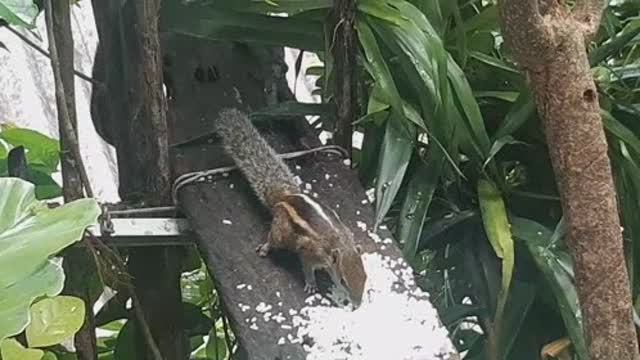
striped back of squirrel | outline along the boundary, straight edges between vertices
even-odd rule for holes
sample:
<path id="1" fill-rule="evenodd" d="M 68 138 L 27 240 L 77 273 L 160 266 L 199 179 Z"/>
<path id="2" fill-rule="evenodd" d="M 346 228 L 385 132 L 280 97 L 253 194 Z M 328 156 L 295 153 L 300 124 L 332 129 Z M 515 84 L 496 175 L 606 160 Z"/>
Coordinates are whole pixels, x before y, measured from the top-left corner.
<path id="1" fill-rule="evenodd" d="M 236 109 L 225 109 L 220 112 L 213 127 L 221 139 L 225 151 L 234 161 L 243 174 L 262 203 L 270 209 L 286 195 L 300 192 L 299 186 L 296 184 L 294 176 L 286 164 L 278 158 L 276 153 L 267 143 L 257 130 L 245 113 Z"/>

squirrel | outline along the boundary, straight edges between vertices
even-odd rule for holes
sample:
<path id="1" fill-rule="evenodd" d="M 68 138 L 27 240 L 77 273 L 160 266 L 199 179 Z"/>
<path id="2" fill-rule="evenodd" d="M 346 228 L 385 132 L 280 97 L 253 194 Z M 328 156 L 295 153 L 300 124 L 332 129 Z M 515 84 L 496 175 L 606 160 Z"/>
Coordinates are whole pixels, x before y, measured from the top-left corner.
<path id="1" fill-rule="evenodd" d="M 213 128 L 220 138 L 225 151 L 234 161 L 263 205 L 269 209 L 273 218 L 267 240 L 256 248 L 257 255 L 265 258 L 272 249 L 288 250 L 297 254 L 301 262 L 305 283 L 304 290 L 308 293 L 317 293 L 315 271 L 322 269 L 327 271 L 336 286 L 346 291 L 352 304 L 357 307 L 361 304 L 365 283 L 367 278 L 361 257 L 362 248 L 355 244 L 353 234 L 333 210 L 312 199 L 302 192 L 288 166 L 282 161 L 259 133 L 246 114 L 236 109 L 225 109 L 220 112 Z"/>

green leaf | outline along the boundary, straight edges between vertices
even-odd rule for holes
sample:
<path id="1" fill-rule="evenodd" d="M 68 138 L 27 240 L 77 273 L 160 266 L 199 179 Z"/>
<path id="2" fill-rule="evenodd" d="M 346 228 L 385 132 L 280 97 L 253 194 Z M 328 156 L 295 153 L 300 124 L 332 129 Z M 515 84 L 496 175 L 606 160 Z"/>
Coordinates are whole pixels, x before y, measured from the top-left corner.
<path id="1" fill-rule="evenodd" d="M 58 360 L 58 358 L 55 353 L 47 351 L 46 351 L 44 355 L 41 360 Z"/>
<path id="2" fill-rule="evenodd" d="M 206 354 L 209 359 L 226 359 L 228 351 L 226 342 L 223 336 L 218 336 L 214 327 L 209 334 L 206 346 Z"/>
<path id="3" fill-rule="evenodd" d="M 519 93 L 514 91 L 474 91 L 474 96 L 477 98 L 484 98 L 488 97 L 510 102 L 514 102 L 518 99 Z"/>
<path id="4" fill-rule="evenodd" d="M 55 254 L 69 245 L 81 238 L 86 228 L 96 222 L 101 210 L 94 199 L 81 199 L 50 210 L 35 200 L 34 185 L 20 179 L 12 178 L 0 178 L 0 212 L 1 216 L 0 221 L 0 289 L 5 288 L 14 284 L 41 267 L 48 257 Z"/>
<path id="5" fill-rule="evenodd" d="M 214 2 L 214 6 L 219 4 L 223 7 L 232 8 L 241 11 L 261 13 L 265 14 L 270 13 L 284 13 L 291 15 L 312 10 L 327 9 L 333 6 L 333 0 L 257 0 L 234 0 L 232 1 L 220 1 Z"/>
<path id="6" fill-rule="evenodd" d="M 413 149 L 413 142 L 415 135 L 415 127 L 407 122 L 401 98 L 390 71 L 382 55 L 379 47 L 371 29 L 366 22 L 358 17 L 357 26 L 359 39 L 364 49 L 368 62 L 369 71 L 379 87 L 382 100 L 392 107 L 381 146 L 378 169 L 378 177 L 376 185 L 376 224 L 380 223 L 390 208 L 403 180 Z"/>
<path id="7" fill-rule="evenodd" d="M 28 310 L 32 301 L 41 295 L 56 296 L 62 289 L 64 276 L 60 263 L 48 259 L 63 248 L 80 239 L 86 227 L 96 222 L 100 210 L 94 199 L 82 199 L 51 210 L 43 204 L 36 202 L 34 184 L 15 178 L 0 178 L 0 339 L 16 334 L 22 331 L 28 323 Z"/>
<path id="8" fill-rule="evenodd" d="M 64 273 L 61 264 L 61 259 L 58 258 L 46 261 L 42 267 L 21 281 L 13 285 L 6 288 L 0 288 L 0 340 L 10 336 L 15 335 L 23 331 L 29 322 L 29 307 L 34 300 L 42 296 L 54 296 L 58 294 L 62 291 L 64 283 Z"/>
<path id="9" fill-rule="evenodd" d="M 471 51 L 470 53 L 471 57 L 479 61 L 495 68 L 516 74 L 520 74 L 520 72 L 515 68 L 511 66 L 505 62 L 495 57 L 487 55 L 483 53 L 476 51 Z"/>
<path id="10" fill-rule="evenodd" d="M 496 254 L 502 261 L 502 277 L 500 293 L 496 308 L 494 322 L 498 328 L 502 326 L 502 316 L 504 312 L 513 273 L 514 263 L 514 246 L 505 205 L 502 196 L 493 182 L 481 179 L 478 183 L 478 192 L 479 202 L 484 228 L 488 238 Z"/>
<path id="11" fill-rule="evenodd" d="M 35 27 L 34 24 L 35 19 L 38 14 L 38 8 L 33 0 L 0 0 L 0 19 L 4 20 L 11 25 L 16 25 L 23 26 L 30 29 Z"/>
<path id="12" fill-rule="evenodd" d="M 16 339 L 5 339 L 0 345 L 0 355 L 3 360 L 41 360 L 45 354 L 43 350 L 24 348 Z"/>
<path id="13" fill-rule="evenodd" d="M 635 152 L 640 155 L 640 140 L 636 134 L 619 121 L 607 111 L 603 109 L 600 109 L 600 113 L 603 121 L 604 126 L 607 131 L 626 143 Z"/>
<path id="14" fill-rule="evenodd" d="M 589 59 L 591 66 L 595 66 L 606 59 L 610 56 L 620 51 L 632 41 L 640 32 L 640 21 L 636 20 L 637 21 L 630 21 L 620 32 L 597 48 L 593 50 L 589 53 Z"/>
<path id="15" fill-rule="evenodd" d="M 425 161 L 419 160 L 418 167 L 409 182 L 406 195 L 401 210 L 400 216 L 398 220 L 399 227 L 398 232 L 398 237 L 404 241 L 403 251 L 405 258 L 411 262 L 417 253 L 419 241 L 422 231 L 427 213 L 438 184 L 445 162 L 445 157 L 440 148 L 434 148 L 429 154 Z"/>
<path id="16" fill-rule="evenodd" d="M 487 6 L 480 12 L 475 15 L 464 22 L 464 28 L 466 32 L 473 31 L 486 31 L 499 30 L 499 15 L 498 6 Z"/>
<path id="17" fill-rule="evenodd" d="M 510 352 L 523 326 L 527 326 L 525 320 L 536 298 L 536 287 L 529 283 L 513 280 L 512 289 L 506 306 L 500 333 L 500 346 L 502 349 L 503 359 L 510 359 Z"/>
<path id="18" fill-rule="evenodd" d="M 528 145 L 524 142 L 515 140 L 513 137 L 509 135 L 501 138 L 495 141 L 492 146 L 488 156 L 483 165 L 485 168 L 489 162 L 494 158 L 505 145 L 511 144 L 511 145 L 515 144 Z"/>
<path id="19" fill-rule="evenodd" d="M 567 261 L 571 267 L 570 256 L 551 246 L 550 240 L 553 236 L 553 232 L 537 222 L 528 219 L 516 217 L 511 217 L 511 223 L 514 236 L 525 243 L 537 266 L 544 276 L 552 291 L 575 350 L 581 359 L 589 359 L 582 327 L 581 316 L 572 271 L 568 272 Z"/>
<path id="20" fill-rule="evenodd" d="M 113 352 L 115 360 L 131 360 L 137 358 L 136 345 L 136 335 L 134 323 L 131 321 L 127 321 L 118 334 L 116 344 Z"/>
<path id="21" fill-rule="evenodd" d="M 493 137 L 495 140 L 512 134 L 516 131 L 534 115 L 536 109 L 534 100 L 528 90 L 523 90 L 518 98 L 511 108 Z"/>
<path id="22" fill-rule="evenodd" d="M 30 309 L 31 321 L 25 330 L 26 338 L 30 347 L 42 347 L 56 345 L 73 336 L 81 327 L 84 321 L 85 311 L 85 305 L 83 300 L 76 297 L 66 296 L 58 296 L 50 298 L 45 298 L 33 304 Z"/>
<path id="23" fill-rule="evenodd" d="M 58 141 L 34 130 L 19 128 L 9 128 L 0 132 L 0 139 L 4 140 L 12 146 L 25 146 L 27 161 L 30 165 L 41 165 L 48 170 L 49 174 L 56 171 L 60 160 L 60 149 Z"/>
<path id="24" fill-rule="evenodd" d="M 197 3 L 185 4 L 178 0 L 164 2 L 161 11 L 161 30 L 201 38 L 216 40 L 248 42 L 255 42 L 273 45 L 286 46 L 307 50 L 324 50 L 324 35 L 322 22 L 311 20 L 249 13 L 237 11 L 231 9 L 217 8 Z"/>

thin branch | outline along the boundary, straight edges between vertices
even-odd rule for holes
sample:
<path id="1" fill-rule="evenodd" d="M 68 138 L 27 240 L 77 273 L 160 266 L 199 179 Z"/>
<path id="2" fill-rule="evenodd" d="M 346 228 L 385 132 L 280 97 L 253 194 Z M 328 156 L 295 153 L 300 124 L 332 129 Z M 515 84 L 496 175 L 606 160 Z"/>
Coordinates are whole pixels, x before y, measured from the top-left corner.
<path id="1" fill-rule="evenodd" d="M 47 33 L 51 55 L 51 59 L 55 82 L 56 89 L 55 94 L 62 117 L 59 121 L 59 125 L 65 134 L 75 161 L 77 170 L 82 180 L 86 193 L 88 197 L 94 197 L 93 193 L 79 149 L 79 145 L 76 132 L 70 119 L 69 110 L 67 107 L 65 91 L 62 81 L 61 68 L 53 27 L 53 10 L 51 0 L 45 0 L 45 10 Z"/>
<path id="2" fill-rule="evenodd" d="M 51 58 L 49 53 L 40 46 L 18 31 L 7 24 L 6 28 L 15 35 L 32 48 L 46 57 Z M 104 87 L 104 84 L 79 71 L 74 68 L 74 74 L 80 78 L 86 81 L 90 82 L 94 85 L 101 87 Z"/>

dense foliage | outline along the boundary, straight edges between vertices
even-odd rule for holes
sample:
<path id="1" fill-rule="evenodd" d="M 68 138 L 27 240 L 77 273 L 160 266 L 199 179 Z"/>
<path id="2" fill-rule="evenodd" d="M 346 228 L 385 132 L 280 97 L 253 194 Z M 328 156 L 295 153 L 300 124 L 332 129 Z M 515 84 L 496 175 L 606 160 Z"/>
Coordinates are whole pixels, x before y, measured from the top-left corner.
<path id="1" fill-rule="evenodd" d="M 572 262 L 563 243 L 564 229 L 562 213 L 542 129 L 525 81 L 502 44 L 496 3 L 491 1 L 358 0 L 355 26 L 358 38 L 362 108 L 367 110 L 355 123 L 365 140 L 355 160 L 363 182 L 376 188 L 377 221 L 391 224 L 406 256 L 423 275 L 420 283 L 429 289 L 460 350 L 467 351 L 466 358 L 485 358 L 491 353 L 500 358 L 537 359 L 543 346 L 549 355 L 575 353 L 581 358 L 587 357 L 574 285 Z M 590 59 L 601 95 L 603 122 L 607 132 L 620 200 L 632 280 L 636 278 L 637 226 L 631 218 L 638 210 L 637 192 L 638 136 L 634 120 L 638 115 L 639 3 L 628 1 L 615 1 L 606 9 L 601 29 L 590 47 Z M 164 29 L 201 37 L 280 44 L 315 52 L 326 62 L 318 84 L 326 102 L 332 99 L 333 66 L 329 52 L 333 27 L 326 19 L 333 2 L 281 0 L 271 4 L 248 1 L 198 1 L 183 7 L 176 1 L 168 2 L 162 17 Z M 287 18 L 267 16 L 273 12 L 289 14 Z M 324 118 L 325 127 L 332 129 L 329 117 Z"/>
<path id="2" fill-rule="evenodd" d="M 486 359 L 489 353 L 503 359 L 538 359 L 542 350 L 550 355 L 587 358 L 570 259 L 563 242 L 564 223 L 542 129 L 524 79 L 502 44 L 497 7 L 494 1 L 469 0 L 358 0 L 356 11 L 361 117 L 355 120 L 356 130 L 365 134 L 362 148 L 355 152 L 355 163 L 365 185 L 375 187 L 377 222 L 390 224 L 407 258 L 420 274 L 420 284 L 428 289 L 459 350 L 465 352 L 467 359 Z M 636 1 L 611 1 L 598 34 L 590 46 L 590 59 L 597 84 L 617 189 L 636 310 L 640 305 L 638 296 L 640 268 L 640 225 L 633 217 L 640 212 L 640 141 L 637 120 L 640 114 L 640 4 Z M 281 0 L 277 1 L 197 0 L 187 6 L 176 0 L 163 0 L 162 30 L 213 39 L 257 42 L 294 47 L 317 53 L 326 66 L 310 70 L 321 75 L 317 85 L 325 102 L 332 102 L 333 64 L 329 51 L 335 26 L 327 20 L 332 0 Z M 183 293 L 194 353 L 196 358 L 224 358 L 230 346 L 210 280 L 194 252 L 185 271 Z M 99 325 L 110 335 L 101 338 L 99 345 L 103 357 L 124 359 L 131 348 L 131 332 L 120 313 L 110 314 L 107 306 L 98 316 Z M 0 1 L 0 17 L 15 25 L 29 25 L 38 10 L 31 1 Z M 34 170 L 41 171 L 43 163 L 33 154 L 29 160 Z M 332 128 L 330 113 L 320 119 L 328 130 Z M 306 106 L 291 106 L 299 114 L 305 114 Z"/>

